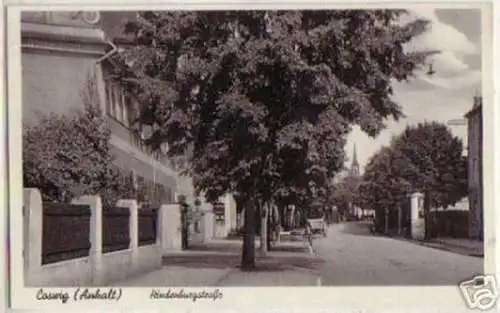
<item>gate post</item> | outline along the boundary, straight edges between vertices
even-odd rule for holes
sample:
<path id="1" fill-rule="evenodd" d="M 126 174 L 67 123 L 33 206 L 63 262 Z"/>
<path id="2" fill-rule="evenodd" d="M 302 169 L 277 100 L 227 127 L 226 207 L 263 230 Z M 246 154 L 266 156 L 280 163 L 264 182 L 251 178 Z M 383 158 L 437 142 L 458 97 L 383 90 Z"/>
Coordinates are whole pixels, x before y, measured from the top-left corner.
<path id="1" fill-rule="evenodd" d="M 417 192 L 411 194 L 410 198 L 411 226 L 411 233 L 412 239 L 420 240 L 424 239 L 425 235 L 425 220 L 423 212 L 423 200 L 424 194 Z"/>

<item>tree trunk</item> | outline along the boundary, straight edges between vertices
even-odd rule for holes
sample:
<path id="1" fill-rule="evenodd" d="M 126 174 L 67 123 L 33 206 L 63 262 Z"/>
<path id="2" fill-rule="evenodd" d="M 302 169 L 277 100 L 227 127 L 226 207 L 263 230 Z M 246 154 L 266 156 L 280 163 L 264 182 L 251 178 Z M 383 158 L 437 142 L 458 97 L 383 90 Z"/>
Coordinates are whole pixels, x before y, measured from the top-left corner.
<path id="1" fill-rule="evenodd" d="M 424 193 L 424 199 L 423 203 L 424 207 L 424 239 L 427 240 L 431 239 L 430 218 L 430 207 L 431 203 L 430 198 L 430 194 L 431 193 L 428 192 Z"/>
<path id="2" fill-rule="evenodd" d="M 273 222 L 272 223 L 272 218 L 268 216 L 267 221 L 267 228 L 266 243 L 266 247 L 267 251 L 270 251 L 271 249 L 271 243 L 273 239 L 274 233 L 274 229 L 272 228 Z"/>
<path id="3" fill-rule="evenodd" d="M 288 212 L 287 206 L 280 204 L 279 211 L 279 221 L 281 228 L 283 228 L 287 229 L 288 227 L 287 210 Z"/>
<path id="4" fill-rule="evenodd" d="M 260 251 L 260 255 L 264 258 L 267 254 L 267 250 L 268 219 L 268 207 L 267 203 L 264 203 L 261 208 L 261 220 Z"/>
<path id="5" fill-rule="evenodd" d="M 236 207 L 237 208 L 236 210 L 237 214 L 235 215 L 237 216 L 236 221 L 236 226 L 237 230 L 241 230 L 243 223 L 242 224 L 243 216 L 244 212 L 243 212 L 245 204 L 242 198 L 240 197 L 235 197 Z"/>
<path id="6" fill-rule="evenodd" d="M 189 225 L 187 219 L 187 207 L 184 205 L 182 205 L 181 218 L 182 232 L 181 237 L 181 241 L 182 249 L 184 250 L 188 249 L 188 245 L 189 239 L 188 241 L 189 231 Z"/>
<path id="7" fill-rule="evenodd" d="M 397 209 L 398 215 L 398 235 L 401 235 L 402 233 L 402 209 L 401 205 L 398 205 Z"/>
<path id="8" fill-rule="evenodd" d="M 275 238 L 276 242 L 280 242 L 280 237 L 281 229 L 282 225 L 280 221 L 281 221 L 281 217 L 282 215 L 278 207 L 275 208 L 276 220 L 276 228 L 275 230 L 276 234 Z"/>
<path id="9" fill-rule="evenodd" d="M 255 200 L 247 201 L 244 211 L 244 230 L 243 247 L 241 265 L 241 270 L 251 270 L 255 268 Z"/>
<path id="10" fill-rule="evenodd" d="M 385 212 L 384 212 L 385 214 L 384 219 L 385 225 L 384 230 L 385 234 L 388 234 L 389 232 L 389 210 L 387 206 L 385 208 Z"/>
<path id="11" fill-rule="evenodd" d="M 288 218 L 289 223 L 289 230 L 292 230 L 296 228 L 297 227 L 296 222 L 296 214 L 295 205 L 292 205 L 290 208 L 290 210 L 288 214 L 287 212 L 289 219 Z"/>

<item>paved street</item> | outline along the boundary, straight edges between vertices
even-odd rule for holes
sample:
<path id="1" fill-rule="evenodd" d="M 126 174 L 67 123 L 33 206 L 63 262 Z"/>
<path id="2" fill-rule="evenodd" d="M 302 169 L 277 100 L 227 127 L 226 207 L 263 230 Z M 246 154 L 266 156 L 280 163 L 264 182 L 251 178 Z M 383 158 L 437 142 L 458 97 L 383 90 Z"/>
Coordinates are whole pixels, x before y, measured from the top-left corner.
<path id="1" fill-rule="evenodd" d="M 189 251 L 175 252 L 165 256 L 163 261 L 164 267 L 156 271 L 115 283 L 114 286 L 135 286 L 139 287 L 162 286 L 170 286 L 174 287 L 183 286 L 269 286 L 296 286 L 317 285 L 320 270 L 322 266 L 322 260 L 307 254 L 303 241 L 283 242 L 265 257 L 260 257 L 257 251 L 256 256 L 257 270 L 250 272 L 243 272 L 238 269 L 241 259 L 241 240 L 213 240 L 200 246 L 192 246 Z M 260 242 L 256 240 L 256 247 Z"/>
<path id="2" fill-rule="evenodd" d="M 461 281 L 482 272 L 483 259 L 422 246 L 408 241 L 372 235 L 362 222 L 330 225 L 327 238 L 319 238 L 315 240 L 315 247 L 318 252 L 318 257 L 308 255 L 302 241 L 283 241 L 265 258 L 257 257 L 258 270 L 251 272 L 241 272 L 238 268 L 241 256 L 241 240 L 218 240 L 196 247 L 191 251 L 180 252 L 165 256 L 162 269 L 115 284 L 122 286 L 327 286 L 414 285 L 456 285 Z"/>
<path id="3" fill-rule="evenodd" d="M 328 237 L 324 239 L 317 239 L 316 247 L 324 261 L 324 266 L 321 270 L 321 281 L 323 285 L 456 285 L 461 281 L 483 271 L 483 258 L 472 257 L 426 247 L 410 242 L 379 236 L 372 236 L 365 226 L 359 223 L 333 224 L 329 230 Z"/>

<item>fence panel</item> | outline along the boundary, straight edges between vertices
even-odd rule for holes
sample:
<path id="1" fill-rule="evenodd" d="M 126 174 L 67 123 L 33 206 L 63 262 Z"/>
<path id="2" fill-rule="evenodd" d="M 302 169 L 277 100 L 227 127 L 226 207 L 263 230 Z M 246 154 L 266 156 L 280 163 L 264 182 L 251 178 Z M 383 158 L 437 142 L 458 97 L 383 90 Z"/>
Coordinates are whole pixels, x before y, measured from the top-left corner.
<path id="1" fill-rule="evenodd" d="M 103 236 L 102 249 L 103 253 L 107 253 L 115 251 L 124 250 L 128 249 L 130 245 L 130 212 L 129 208 L 123 207 L 111 207 L 103 210 Z"/>
<path id="2" fill-rule="evenodd" d="M 139 241 L 138 245 L 141 246 L 155 244 L 157 236 L 157 224 L 158 214 L 159 208 L 145 207 L 140 209 L 139 208 L 138 217 L 138 221 Z"/>
<path id="3" fill-rule="evenodd" d="M 69 204 L 51 203 L 43 203 L 42 254 L 42 264 L 47 264 L 89 256 L 90 249 L 91 245 L 90 240 L 90 227 L 91 213 L 90 206 Z"/>
<path id="4" fill-rule="evenodd" d="M 431 215 L 430 221 L 431 225 L 429 229 L 432 237 L 443 237 L 464 238 L 468 238 L 468 217 L 469 213 L 468 211 L 452 210 L 446 210 L 442 211 L 437 211 L 431 212 L 430 217 Z"/>

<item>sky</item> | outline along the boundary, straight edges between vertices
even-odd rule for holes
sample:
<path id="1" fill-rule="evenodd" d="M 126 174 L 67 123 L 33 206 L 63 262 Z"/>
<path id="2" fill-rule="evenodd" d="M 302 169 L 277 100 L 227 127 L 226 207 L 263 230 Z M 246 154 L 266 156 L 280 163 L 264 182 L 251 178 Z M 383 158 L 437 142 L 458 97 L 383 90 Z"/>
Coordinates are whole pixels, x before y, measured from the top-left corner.
<path id="1" fill-rule="evenodd" d="M 397 122 L 391 121 L 387 122 L 388 127 L 378 136 L 374 139 L 367 136 L 356 126 L 349 136 L 346 148 L 348 160 L 345 165 L 349 166 L 352 158 L 354 144 L 356 144 L 358 161 L 362 171 L 369 158 L 383 146 L 388 144 L 392 136 L 401 133 L 407 125 L 411 125 L 426 121 L 438 121 L 446 123 L 453 119 L 463 119 L 465 114 L 472 108 L 474 95 L 480 93 L 481 83 L 481 11 L 477 9 L 420 9 L 412 10 L 407 19 L 412 19 L 418 17 L 429 20 L 431 24 L 428 31 L 411 42 L 412 48 L 437 50 L 441 52 L 431 58 L 431 62 L 436 73 L 432 76 L 420 75 L 408 82 L 400 83 L 394 83 L 394 92 L 393 99 L 401 105 L 406 118 L 401 119 Z M 449 126 L 453 134 L 461 138 L 466 145 L 467 128 L 465 124 L 460 126 L 453 125 Z"/>

